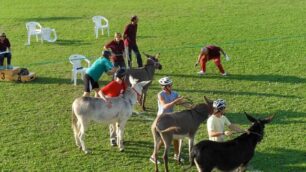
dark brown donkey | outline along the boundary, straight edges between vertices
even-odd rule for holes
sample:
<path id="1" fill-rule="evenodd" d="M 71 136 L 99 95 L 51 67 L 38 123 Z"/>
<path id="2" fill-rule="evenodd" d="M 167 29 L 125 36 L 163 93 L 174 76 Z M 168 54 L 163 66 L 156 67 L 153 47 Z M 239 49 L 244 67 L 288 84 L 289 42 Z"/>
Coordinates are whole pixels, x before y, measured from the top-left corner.
<path id="1" fill-rule="evenodd" d="M 132 68 L 127 70 L 127 78 L 128 78 L 130 74 L 133 78 L 138 79 L 138 82 L 151 80 L 152 81 L 155 73 L 155 69 L 159 69 L 160 70 L 162 69 L 162 65 L 160 64 L 158 59 L 159 55 L 158 53 L 156 56 L 149 55 L 145 53 L 142 53 L 147 56 L 147 61 L 144 67 L 138 68 Z M 148 83 L 143 89 L 143 90 L 140 101 L 139 102 L 141 106 L 143 111 L 146 111 L 145 102 L 148 89 L 151 84 L 152 83 Z M 128 80 L 127 81 L 128 83 Z"/>
<path id="2" fill-rule="evenodd" d="M 194 143 L 194 138 L 200 124 L 207 119 L 209 114 L 212 114 L 213 110 L 212 104 L 213 102 L 204 96 L 207 104 L 203 103 L 196 105 L 190 109 L 181 111 L 180 112 L 166 113 L 156 117 L 151 127 L 152 132 L 154 140 L 154 150 L 153 155 L 155 158 L 155 171 L 158 171 L 157 157 L 158 149 L 158 145 L 163 141 L 165 148 L 163 156 L 164 163 L 165 167 L 165 171 L 168 172 L 168 152 L 173 138 L 180 139 L 180 143 L 179 148 L 181 148 L 181 141 L 184 137 L 188 137 L 189 141 L 189 159 L 191 160 L 190 153 Z M 180 164 L 181 153 L 181 149 L 179 149 L 178 157 L 177 159 Z"/>
<path id="3" fill-rule="evenodd" d="M 249 134 L 245 133 L 234 139 L 229 141 L 223 142 L 217 142 L 206 140 L 201 141 L 195 145 L 192 151 L 192 161 L 189 162 L 193 165 L 193 162 L 195 163 L 199 172 L 211 172 L 212 168 L 217 168 L 223 171 L 230 171 L 235 169 L 239 167 L 238 171 L 245 171 L 246 167 L 248 163 L 254 155 L 256 145 L 263 139 L 264 133 L 265 124 L 270 123 L 273 118 L 273 116 L 268 117 L 264 119 L 256 119 L 250 115 L 246 114 L 246 118 L 254 124 L 248 129 Z"/>

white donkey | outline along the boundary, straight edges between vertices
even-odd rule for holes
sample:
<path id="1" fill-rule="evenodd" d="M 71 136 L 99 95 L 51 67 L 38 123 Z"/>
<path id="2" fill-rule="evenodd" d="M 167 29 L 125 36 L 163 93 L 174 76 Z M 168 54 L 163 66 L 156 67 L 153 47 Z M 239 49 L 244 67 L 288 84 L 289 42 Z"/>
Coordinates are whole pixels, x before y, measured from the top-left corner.
<path id="1" fill-rule="evenodd" d="M 109 108 L 106 102 L 100 98 L 88 97 L 82 97 L 75 99 L 72 105 L 72 128 L 73 128 L 76 145 L 86 153 L 90 153 L 85 146 L 84 139 L 86 130 L 88 126 L 89 122 L 93 120 L 98 122 L 102 122 L 116 126 L 117 140 L 117 144 L 120 151 L 124 150 L 123 140 L 124 134 L 124 128 L 128 119 L 132 114 L 133 110 L 133 106 L 137 103 L 137 99 L 141 97 L 143 87 L 151 81 L 144 81 L 137 83 L 137 80 L 130 76 L 129 78 L 132 87 L 128 87 L 122 97 L 118 97 L 111 99 L 112 107 Z"/>

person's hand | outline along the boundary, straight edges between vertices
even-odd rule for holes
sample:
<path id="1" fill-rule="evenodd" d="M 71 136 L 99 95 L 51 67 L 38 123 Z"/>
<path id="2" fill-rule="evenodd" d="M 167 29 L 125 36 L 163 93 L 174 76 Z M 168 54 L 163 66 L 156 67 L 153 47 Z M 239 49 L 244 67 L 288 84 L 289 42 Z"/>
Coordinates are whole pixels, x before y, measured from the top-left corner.
<path id="1" fill-rule="evenodd" d="M 230 59 L 230 58 L 227 54 L 225 57 L 226 61 L 229 61 Z"/>
<path id="2" fill-rule="evenodd" d="M 175 104 L 181 104 L 184 98 L 183 96 L 181 97 L 177 97 L 179 98 L 175 99 Z"/>
<path id="3" fill-rule="evenodd" d="M 225 130 L 224 135 L 228 136 L 232 135 L 232 132 L 230 131 L 226 131 Z"/>
<path id="4" fill-rule="evenodd" d="M 194 65 L 194 67 L 198 66 L 198 62 L 197 61 Z"/>

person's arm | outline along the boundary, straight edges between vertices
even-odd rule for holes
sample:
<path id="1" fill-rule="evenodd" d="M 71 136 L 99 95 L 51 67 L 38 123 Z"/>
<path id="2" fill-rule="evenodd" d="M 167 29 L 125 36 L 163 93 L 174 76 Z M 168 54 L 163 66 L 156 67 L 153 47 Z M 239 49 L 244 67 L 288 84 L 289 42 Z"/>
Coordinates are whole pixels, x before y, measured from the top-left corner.
<path id="1" fill-rule="evenodd" d="M 107 99 L 103 93 L 102 89 L 100 89 L 98 93 L 98 94 L 102 100 L 103 99 L 105 102 L 109 102 L 108 101 Z"/>
<path id="2" fill-rule="evenodd" d="M 183 98 L 184 97 L 179 97 L 172 101 L 173 102 L 166 103 L 163 97 L 159 94 L 158 97 L 159 100 L 164 109 L 168 109 L 173 107 L 175 105 L 179 103 Z"/>
<path id="3" fill-rule="evenodd" d="M 200 62 L 201 57 L 204 55 L 205 57 L 205 53 L 201 50 L 200 55 L 199 53 L 198 58 L 195 64 L 196 67 Z"/>
<path id="4" fill-rule="evenodd" d="M 242 132 L 247 132 L 247 130 L 245 130 L 241 129 L 238 125 L 235 124 L 231 124 L 228 126 L 229 128 L 230 129 L 237 132 L 241 133 Z"/>
<path id="5" fill-rule="evenodd" d="M 124 40 L 125 39 L 128 39 L 129 27 L 129 26 L 128 24 L 125 28 L 123 35 Z"/>
<path id="6" fill-rule="evenodd" d="M 118 67 L 112 67 L 111 69 L 106 72 L 108 76 L 109 75 L 113 75 L 118 69 Z"/>
<path id="7" fill-rule="evenodd" d="M 230 59 L 230 57 L 224 52 L 222 48 L 220 48 L 220 51 L 224 56 L 227 61 L 231 60 Z"/>

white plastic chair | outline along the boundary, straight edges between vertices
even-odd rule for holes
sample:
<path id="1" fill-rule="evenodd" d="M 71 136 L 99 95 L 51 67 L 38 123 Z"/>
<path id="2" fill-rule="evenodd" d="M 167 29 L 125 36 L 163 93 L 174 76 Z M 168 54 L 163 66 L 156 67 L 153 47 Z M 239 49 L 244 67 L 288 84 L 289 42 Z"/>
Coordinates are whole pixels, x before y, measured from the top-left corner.
<path id="1" fill-rule="evenodd" d="M 38 43 L 38 36 L 41 36 L 42 32 L 42 26 L 37 22 L 27 22 L 26 24 L 28 39 L 28 45 L 30 45 L 30 39 L 32 35 L 36 36 L 36 39 Z M 42 42 L 42 37 L 41 40 Z"/>
<path id="2" fill-rule="evenodd" d="M 95 24 L 94 28 L 96 37 L 97 40 L 98 36 L 98 32 L 100 28 L 102 31 L 102 35 L 104 35 L 104 29 L 107 29 L 108 33 L 108 37 L 109 35 L 109 21 L 103 16 L 94 16 L 92 19 Z"/>
<path id="3" fill-rule="evenodd" d="M 87 68 L 83 67 L 82 64 L 83 59 L 88 65 L 89 68 L 90 66 L 90 62 L 85 56 L 77 54 L 74 54 L 69 57 L 70 64 L 71 63 L 73 65 L 72 72 L 72 80 L 74 83 L 74 85 L 77 85 L 77 74 L 80 73 L 82 78 L 83 79 L 85 72 Z"/>
<path id="4" fill-rule="evenodd" d="M 44 40 L 48 42 L 55 42 L 57 39 L 57 35 L 55 29 L 47 28 L 42 28 L 41 31 L 42 29 L 41 33 L 42 31 L 42 41 Z"/>

